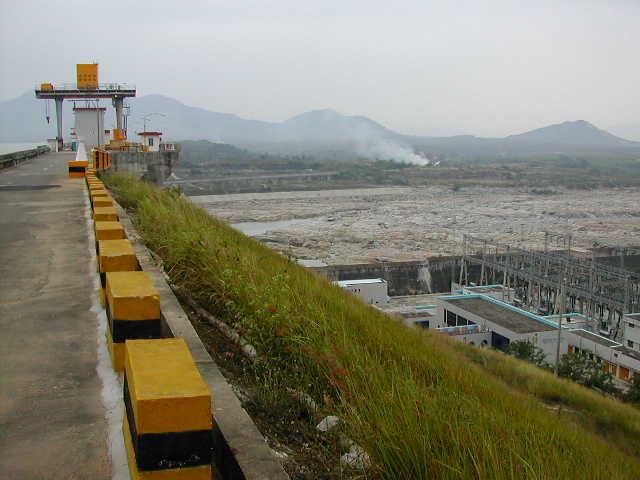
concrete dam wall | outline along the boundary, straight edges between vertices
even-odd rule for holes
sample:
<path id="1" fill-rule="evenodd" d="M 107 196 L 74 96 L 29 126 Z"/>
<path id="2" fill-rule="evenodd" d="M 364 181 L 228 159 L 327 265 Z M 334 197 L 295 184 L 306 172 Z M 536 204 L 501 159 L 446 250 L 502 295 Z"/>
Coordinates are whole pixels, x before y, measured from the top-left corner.
<path id="1" fill-rule="evenodd" d="M 372 278 L 382 278 L 387 281 L 389 289 L 389 295 L 394 296 L 449 292 L 451 288 L 451 281 L 458 281 L 460 256 L 444 256 L 431 258 L 423 261 L 393 262 L 383 262 L 366 264 L 334 265 L 323 267 L 316 267 L 312 269 L 322 274 L 332 281 Z M 475 277 L 479 277 L 479 272 L 470 270 L 470 280 L 474 282 Z"/>

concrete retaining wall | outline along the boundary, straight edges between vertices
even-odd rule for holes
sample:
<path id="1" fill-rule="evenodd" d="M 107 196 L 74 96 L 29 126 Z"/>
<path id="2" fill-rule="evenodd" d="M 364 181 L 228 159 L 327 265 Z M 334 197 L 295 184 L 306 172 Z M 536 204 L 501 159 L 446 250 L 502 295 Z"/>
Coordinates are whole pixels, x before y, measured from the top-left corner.
<path id="1" fill-rule="evenodd" d="M 112 159 L 111 167 L 113 171 L 120 172 L 128 172 L 137 176 L 146 181 L 158 184 L 162 184 L 171 174 L 179 158 L 179 151 L 165 151 L 153 152 L 115 151 L 110 151 Z"/>
<path id="2" fill-rule="evenodd" d="M 39 146 L 33 149 L 10 153 L 8 154 L 0 155 L 0 169 L 8 168 L 17 165 L 22 162 L 29 159 L 33 158 L 45 153 L 48 153 L 51 149 L 47 146 Z"/>

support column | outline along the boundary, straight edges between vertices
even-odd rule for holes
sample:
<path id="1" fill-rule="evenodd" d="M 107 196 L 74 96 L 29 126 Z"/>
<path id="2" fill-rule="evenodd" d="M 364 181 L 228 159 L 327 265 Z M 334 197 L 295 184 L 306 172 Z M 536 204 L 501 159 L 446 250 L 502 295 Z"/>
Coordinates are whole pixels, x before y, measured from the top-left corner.
<path id="1" fill-rule="evenodd" d="M 63 136 L 62 115 L 62 111 L 63 97 L 56 97 L 55 100 L 56 115 L 57 133 L 57 138 L 56 136 L 58 147 L 58 151 L 62 151 L 63 147 Z"/>
<path id="2" fill-rule="evenodd" d="M 116 126 L 118 131 L 122 133 L 123 125 L 123 98 L 119 97 L 113 97 L 113 105 L 116 111 Z"/>

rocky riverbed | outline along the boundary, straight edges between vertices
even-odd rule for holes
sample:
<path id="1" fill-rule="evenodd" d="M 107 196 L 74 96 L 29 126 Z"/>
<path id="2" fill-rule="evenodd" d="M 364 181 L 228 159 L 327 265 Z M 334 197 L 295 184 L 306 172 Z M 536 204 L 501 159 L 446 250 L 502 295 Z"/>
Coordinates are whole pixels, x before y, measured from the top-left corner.
<path id="1" fill-rule="evenodd" d="M 400 261 L 423 259 L 431 255 L 461 254 L 461 239 L 465 233 L 532 248 L 542 248 L 544 239 L 543 230 L 572 234 L 577 247 L 590 247 L 596 242 L 607 245 L 640 245 L 640 193 L 638 189 L 558 190 L 539 192 L 513 188 L 466 187 L 456 191 L 446 187 L 430 187 L 418 188 L 392 187 L 382 188 L 195 196 L 190 198 L 210 212 L 279 250 L 300 258 L 320 259 L 330 264 L 369 262 L 379 259 Z"/>

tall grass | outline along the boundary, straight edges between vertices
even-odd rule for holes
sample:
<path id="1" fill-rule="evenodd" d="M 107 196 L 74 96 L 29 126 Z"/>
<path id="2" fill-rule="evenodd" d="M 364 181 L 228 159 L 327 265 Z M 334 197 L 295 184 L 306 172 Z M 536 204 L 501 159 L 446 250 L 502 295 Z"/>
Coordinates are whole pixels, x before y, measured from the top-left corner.
<path id="1" fill-rule="evenodd" d="M 242 333 L 260 351 L 260 373 L 272 382 L 309 393 L 328 411 L 342 416 L 349 435 L 367 450 L 372 460 L 371 476 L 382 478 L 639 478 L 640 414 L 633 408 L 558 379 L 506 356 L 467 348 L 437 334 L 408 329 L 279 254 L 236 231 L 178 195 L 123 176 L 109 175 L 104 179 L 121 203 L 130 210 L 145 243 L 162 257 L 167 272 L 175 283 L 188 290 L 198 301 Z M 564 411 L 552 410 L 540 400 L 567 405 Z"/>

